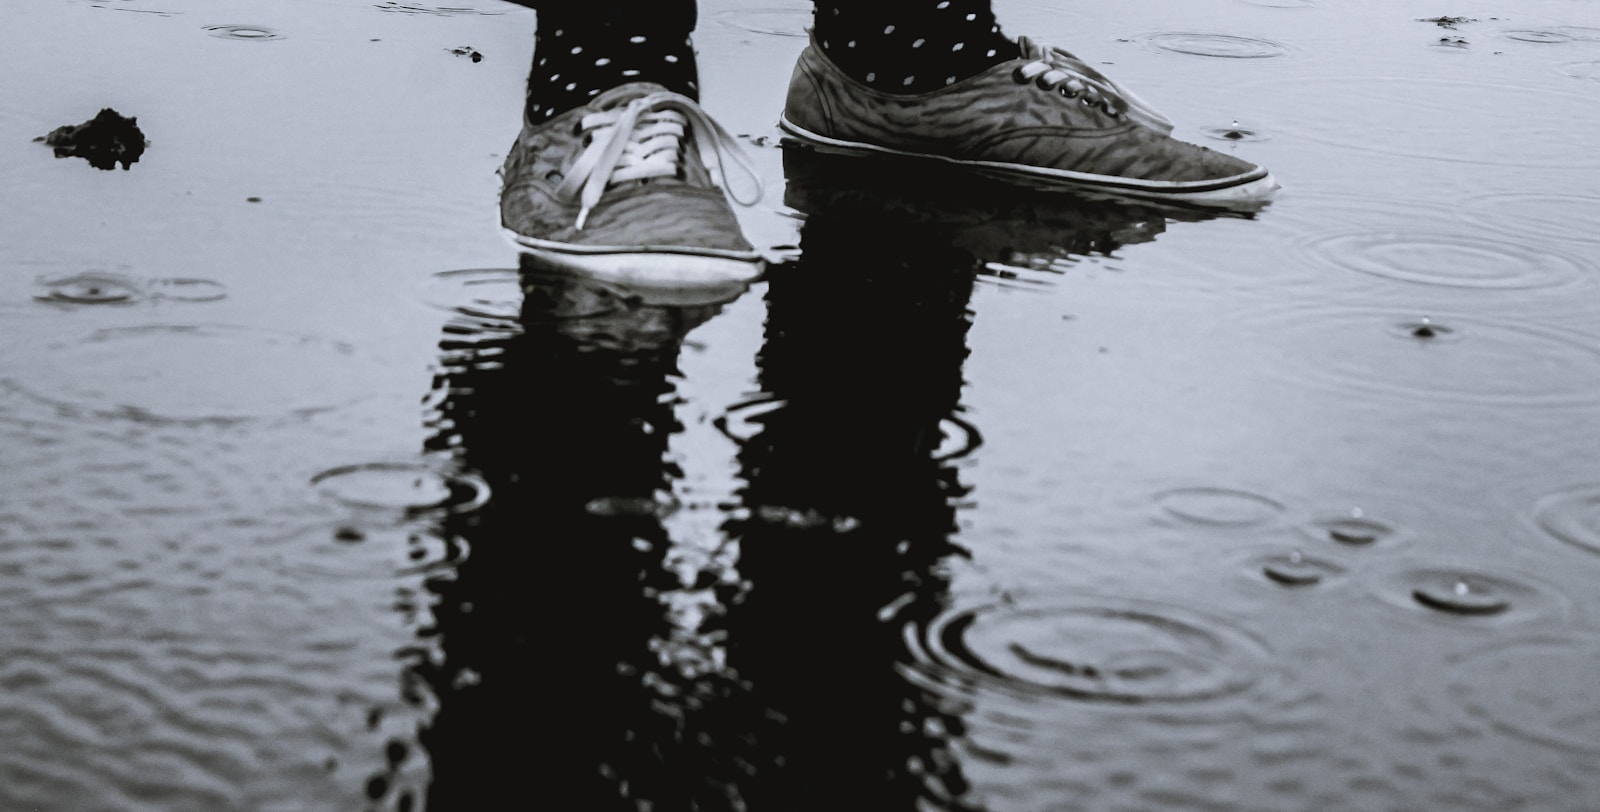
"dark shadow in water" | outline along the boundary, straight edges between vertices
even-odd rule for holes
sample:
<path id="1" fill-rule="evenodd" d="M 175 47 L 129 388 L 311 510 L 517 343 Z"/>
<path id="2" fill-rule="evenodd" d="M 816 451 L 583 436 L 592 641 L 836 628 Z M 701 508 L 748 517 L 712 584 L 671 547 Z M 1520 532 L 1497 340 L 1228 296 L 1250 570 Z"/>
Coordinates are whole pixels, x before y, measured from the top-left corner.
<path id="1" fill-rule="evenodd" d="M 668 458 L 682 337 L 719 309 L 646 306 L 625 292 L 526 265 L 520 320 L 458 318 L 443 337 L 431 448 L 453 450 L 461 466 L 482 476 L 494 495 L 479 512 L 448 516 L 442 530 L 469 551 L 448 576 L 431 580 L 434 624 L 423 633 L 433 656 L 410 655 L 406 673 L 425 682 L 437 706 L 417 736 L 431 763 L 429 810 L 541 808 L 686 810 L 963 809 L 967 784 L 949 746 L 963 723 L 947 703 L 908 681 L 906 628 L 927 625 L 943 608 L 948 585 L 944 562 L 966 553 L 954 543 L 957 505 L 968 497 L 957 460 L 978 443 L 976 429 L 958 416 L 973 288 L 1000 208 L 1014 213 L 1013 203 L 947 194 L 955 209 L 931 207 L 895 182 L 864 194 L 856 171 L 830 186 L 830 169 L 791 165 L 789 204 L 811 212 L 802 229 L 801 260 L 769 270 L 765 337 L 759 356 L 760 414 L 726 416 L 739 445 L 740 504 L 721 506 L 720 539 L 695 539 L 697 550 L 715 549 L 694 572 L 679 567 L 665 524 L 679 470 Z M 1110 246 L 1145 211 L 1058 200 L 1050 210 L 1053 245 Z"/>

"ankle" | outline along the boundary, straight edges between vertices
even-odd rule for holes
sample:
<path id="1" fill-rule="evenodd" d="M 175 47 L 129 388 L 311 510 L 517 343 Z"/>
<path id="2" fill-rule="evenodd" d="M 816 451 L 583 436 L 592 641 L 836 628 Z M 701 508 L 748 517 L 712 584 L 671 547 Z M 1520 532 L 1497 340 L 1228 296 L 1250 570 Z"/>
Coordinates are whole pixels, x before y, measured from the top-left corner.
<path id="1" fill-rule="evenodd" d="M 698 99 L 698 78 L 692 42 L 687 32 L 675 33 L 611 25 L 566 28 L 554 25 L 542 27 L 537 36 L 527 88 L 526 119 L 536 124 L 584 104 L 610 88 L 634 82 L 652 82 L 693 99 Z"/>
<path id="2" fill-rule="evenodd" d="M 822 51 L 843 73 L 882 92 L 910 94 L 928 92 L 973 76 L 1016 56 L 1019 46 L 1003 35 L 986 0 L 897 0 L 869 6 L 819 1 L 815 10 L 815 40 Z"/>

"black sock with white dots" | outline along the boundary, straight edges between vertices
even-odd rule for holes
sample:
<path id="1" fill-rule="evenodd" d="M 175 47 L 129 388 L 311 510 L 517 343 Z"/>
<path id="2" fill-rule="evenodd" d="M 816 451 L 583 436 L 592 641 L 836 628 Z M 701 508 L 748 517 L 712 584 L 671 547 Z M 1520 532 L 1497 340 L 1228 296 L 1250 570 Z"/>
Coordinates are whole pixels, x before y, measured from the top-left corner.
<path id="1" fill-rule="evenodd" d="M 988 0 L 885 0 L 871 3 L 817 0 L 814 13 L 814 35 L 823 52 L 846 74 L 882 92 L 913 94 L 935 90 L 977 74 L 1018 55 L 1018 45 L 1000 32 Z"/>
<path id="2" fill-rule="evenodd" d="M 528 121 L 535 125 L 587 102 L 607 90 L 630 82 L 653 82 L 691 98 L 698 99 L 698 79 L 693 47 L 688 31 L 667 31 L 614 24 L 567 26 L 557 23 L 539 25 L 528 84 L 526 114 Z"/>

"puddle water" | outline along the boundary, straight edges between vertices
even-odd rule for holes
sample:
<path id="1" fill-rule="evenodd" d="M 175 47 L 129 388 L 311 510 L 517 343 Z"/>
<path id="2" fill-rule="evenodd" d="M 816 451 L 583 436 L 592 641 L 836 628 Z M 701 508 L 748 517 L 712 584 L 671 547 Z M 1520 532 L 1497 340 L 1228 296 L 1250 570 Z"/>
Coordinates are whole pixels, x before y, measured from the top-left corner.
<path id="1" fill-rule="evenodd" d="M 0 452 L 8 476 L 0 494 L 0 809 L 208 812 L 221 809 L 446 812 L 525 804 L 579 809 L 866 810 L 1570 809 L 1600 795 L 1599 607 L 1592 581 L 1600 554 L 1600 361 L 1597 154 L 1582 136 L 1600 128 L 1600 28 L 1563 0 L 1532 0 L 1440 26 L 1380 1 L 1238 0 L 1190 14 L 1153 0 L 1063 11 L 1036 0 L 995 0 L 1003 28 L 1094 55 L 1212 149 L 1265 162 L 1284 187 L 1272 206 L 1223 212 L 1021 188 L 903 161 L 832 157 L 783 145 L 772 124 L 812 12 L 803 0 L 703 0 L 696 34 L 707 111 L 747 145 L 769 194 L 738 217 L 773 262 L 755 284 L 671 298 L 517 260 L 494 229 L 496 177 L 517 124 L 536 15 L 511 3 L 299 0 L 239 14 L 196 0 L 82 0 L 21 5 L 9 18 L 0 184 Z M 30 140 L 108 105 L 136 118 L 154 144 L 132 172 L 103 172 Z"/>

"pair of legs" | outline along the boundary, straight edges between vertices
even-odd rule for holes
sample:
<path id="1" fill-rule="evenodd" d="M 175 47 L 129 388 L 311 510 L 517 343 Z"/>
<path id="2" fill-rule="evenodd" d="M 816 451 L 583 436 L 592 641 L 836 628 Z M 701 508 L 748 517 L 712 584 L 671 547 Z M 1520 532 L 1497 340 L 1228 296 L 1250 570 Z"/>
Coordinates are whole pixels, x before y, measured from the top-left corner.
<path id="1" fill-rule="evenodd" d="M 652 82 L 692 99 L 698 99 L 698 76 L 690 37 L 698 19 L 695 0 L 625 0 L 621 2 L 558 0 L 517 0 L 538 10 L 538 29 L 528 87 L 528 119 L 536 123 L 588 102 L 606 90 L 632 82 Z M 870 2 L 815 0 L 814 31 L 821 50 L 852 78 L 888 92 L 921 93 L 967 78 L 1015 56 L 1017 44 L 1003 35 L 987 0 L 874 0 Z"/>
<path id="2" fill-rule="evenodd" d="M 815 0 L 812 39 L 796 64 L 779 124 L 794 144 L 824 151 L 932 161 L 1027 186 L 1250 209 L 1267 201 L 1278 186 L 1262 166 L 1169 137 L 1172 124 L 1131 93 L 1066 50 L 1003 34 L 987 0 Z M 690 36 L 697 19 L 694 0 L 517 0 L 540 14 L 523 127 L 503 169 L 502 226 L 519 250 L 540 261 L 629 285 L 665 290 L 743 285 L 760 274 L 763 259 L 742 235 L 728 199 L 748 205 L 760 200 L 760 179 L 731 137 L 698 105 L 699 83 Z"/>

